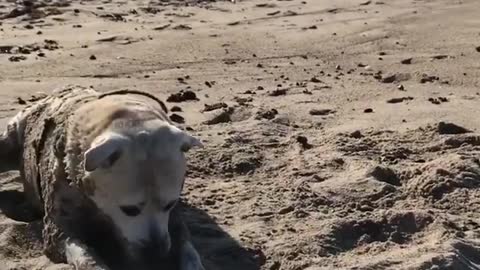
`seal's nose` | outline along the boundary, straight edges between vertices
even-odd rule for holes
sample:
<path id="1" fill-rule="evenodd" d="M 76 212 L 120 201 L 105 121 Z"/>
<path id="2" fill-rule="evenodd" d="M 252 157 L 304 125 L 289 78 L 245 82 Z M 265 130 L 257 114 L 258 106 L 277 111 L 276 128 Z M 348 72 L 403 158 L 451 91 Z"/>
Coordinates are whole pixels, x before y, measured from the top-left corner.
<path id="1" fill-rule="evenodd" d="M 171 244 L 170 238 L 168 233 L 161 233 L 154 227 L 153 226 L 150 230 L 150 238 L 149 240 L 144 242 L 144 254 L 149 257 L 154 258 L 164 257 L 168 254 L 170 250 Z"/>

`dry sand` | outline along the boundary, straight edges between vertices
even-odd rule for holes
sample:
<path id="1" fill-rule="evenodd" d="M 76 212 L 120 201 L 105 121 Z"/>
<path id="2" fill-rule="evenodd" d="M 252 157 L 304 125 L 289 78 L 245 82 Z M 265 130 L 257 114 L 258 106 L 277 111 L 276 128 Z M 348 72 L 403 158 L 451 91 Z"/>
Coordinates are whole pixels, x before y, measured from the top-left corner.
<path id="1" fill-rule="evenodd" d="M 480 0 L 387 0 L 383 1 L 349 0 L 242 0 L 231 2 L 91 0 L 67 2 L 35 1 L 35 7 L 15 9 L 15 2 L 2 0 L 0 4 L 0 112 L 1 126 L 34 95 L 67 84 L 90 85 L 101 91 L 124 88 L 146 90 L 166 100 L 174 118 L 204 140 L 207 147 L 189 154 L 189 176 L 184 194 L 195 243 L 201 252 L 208 270 L 426 269 L 480 269 Z M 0 177 L 0 269 L 71 269 L 64 265 L 53 265 L 42 255 L 40 237 L 41 222 L 30 220 L 21 208 L 21 188 L 11 180 L 18 174 L 11 172 Z"/>

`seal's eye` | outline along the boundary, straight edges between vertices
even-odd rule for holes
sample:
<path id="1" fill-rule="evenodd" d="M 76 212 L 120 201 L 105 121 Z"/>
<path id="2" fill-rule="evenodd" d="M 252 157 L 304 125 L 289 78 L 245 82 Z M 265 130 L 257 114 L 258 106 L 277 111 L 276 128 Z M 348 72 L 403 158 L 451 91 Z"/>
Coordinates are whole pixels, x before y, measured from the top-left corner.
<path id="1" fill-rule="evenodd" d="M 172 209 L 175 205 L 177 201 L 178 200 L 174 200 L 170 202 L 164 207 L 164 211 L 168 211 Z"/>
<path id="2" fill-rule="evenodd" d="M 120 208 L 125 215 L 130 216 L 132 217 L 137 216 L 141 213 L 141 208 L 137 206 L 133 205 L 131 206 L 120 206 Z"/>

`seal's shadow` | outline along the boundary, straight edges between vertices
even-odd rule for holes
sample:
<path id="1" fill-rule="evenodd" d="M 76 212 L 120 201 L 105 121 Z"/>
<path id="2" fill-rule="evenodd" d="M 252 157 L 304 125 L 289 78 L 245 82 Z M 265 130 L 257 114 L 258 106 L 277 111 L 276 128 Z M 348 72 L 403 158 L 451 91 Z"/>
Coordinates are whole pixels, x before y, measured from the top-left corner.
<path id="1" fill-rule="evenodd" d="M 180 206 L 183 211 L 183 215 L 191 234 L 193 243 L 201 255 L 206 270 L 258 270 L 264 260 L 264 256 L 257 251 L 248 249 L 243 247 L 217 224 L 211 216 L 204 211 L 183 202 Z"/>
<path id="2" fill-rule="evenodd" d="M 4 190 L 0 190 L 0 209 L 1 213 L 7 217 L 14 220 L 24 222 L 32 222 L 36 220 L 41 219 L 41 216 L 27 203 L 25 195 L 23 192 L 15 189 L 6 189 Z M 10 182 L 19 181 L 18 175 L 14 180 L 10 180 Z M 5 184 L 5 181 L 0 181 L 0 188 Z"/>
<path id="3" fill-rule="evenodd" d="M 264 258 L 257 252 L 244 248 L 217 224 L 212 217 L 202 210 L 185 203 L 179 205 L 184 215 L 185 220 L 188 225 L 192 237 L 193 243 L 201 255 L 206 270 L 259 270 Z M 11 219 L 23 222 L 38 222 L 42 218 L 27 206 L 23 192 L 16 190 L 4 190 L 0 192 L 0 211 L 6 216 Z M 39 231 L 34 233 L 41 239 L 41 227 L 35 226 Z"/>

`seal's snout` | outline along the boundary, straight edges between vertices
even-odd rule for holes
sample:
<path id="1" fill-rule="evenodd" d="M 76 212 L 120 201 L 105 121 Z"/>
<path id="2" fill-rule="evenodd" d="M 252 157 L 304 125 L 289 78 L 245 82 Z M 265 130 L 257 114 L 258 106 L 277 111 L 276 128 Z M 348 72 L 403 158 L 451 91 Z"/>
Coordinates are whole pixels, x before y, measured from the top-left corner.
<path id="1" fill-rule="evenodd" d="M 142 248 L 144 256 L 151 259 L 160 258 L 167 256 L 169 252 L 171 247 L 171 243 L 170 238 L 168 233 L 161 234 L 154 229 L 152 229 L 150 233 L 150 239 L 143 242 L 143 246 Z"/>

